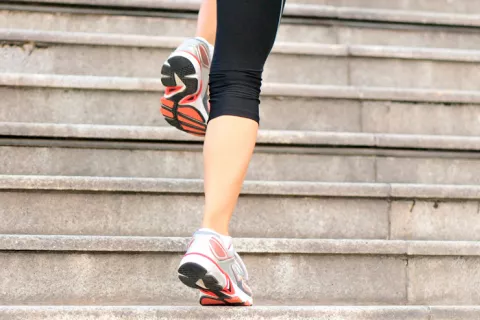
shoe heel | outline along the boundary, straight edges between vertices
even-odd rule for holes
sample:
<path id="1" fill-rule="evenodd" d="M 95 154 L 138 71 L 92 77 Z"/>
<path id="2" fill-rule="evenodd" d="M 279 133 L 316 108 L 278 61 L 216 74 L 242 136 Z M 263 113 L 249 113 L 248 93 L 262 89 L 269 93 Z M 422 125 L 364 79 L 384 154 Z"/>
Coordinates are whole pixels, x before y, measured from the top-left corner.
<path id="1" fill-rule="evenodd" d="M 205 277 L 208 271 L 200 265 L 196 263 L 192 262 L 188 262 L 181 265 L 178 270 L 178 276 L 180 281 L 184 284 L 189 287 L 198 289 L 202 289 L 197 283 Z"/>

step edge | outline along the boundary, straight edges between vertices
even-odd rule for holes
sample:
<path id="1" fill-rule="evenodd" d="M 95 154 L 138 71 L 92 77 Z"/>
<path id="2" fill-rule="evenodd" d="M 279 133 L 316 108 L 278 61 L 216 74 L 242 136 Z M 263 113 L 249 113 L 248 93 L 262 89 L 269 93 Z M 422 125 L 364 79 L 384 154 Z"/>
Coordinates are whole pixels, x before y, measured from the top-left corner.
<path id="1" fill-rule="evenodd" d="M 254 254 L 308 254 L 331 255 L 377 255 L 410 256 L 480 256 L 480 243 L 476 241 L 440 241 L 396 240 L 328 239 L 293 239 L 271 238 L 235 238 L 234 243 L 237 251 L 241 253 Z M 143 252 L 162 253 L 183 253 L 188 245 L 190 238 L 186 237 L 149 237 L 127 236 L 79 236 L 57 235 L 0 235 L 0 251 L 26 251 L 49 252 L 120 252 L 129 253 Z"/>
<path id="2" fill-rule="evenodd" d="M 303 4 L 293 4 L 287 3 L 285 9 L 285 16 L 319 18 L 325 18 L 347 20 L 365 20 L 379 22 L 408 23 L 414 24 L 427 25 L 466 26 L 472 27 L 476 27 L 480 26 L 480 19 L 478 15 L 457 13 L 453 14 L 449 13 L 407 10 L 383 9 L 378 9 L 351 7 L 343 7 L 327 5 Z M 164 0 L 160 1 L 150 0 L 72 0 L 37 0 L 36 3 L 77 5 L 125 7 L 151 9 L 182 10 L 198 12 L 201 2 L 197 0 Z M 15 2 L 26 3 L 31 2 L 30 0 L 15 0 Z"/>
<path id="3" fill-rule="evenodd" d="M 289 196 L 300 197 L 329 197 L 352 198 L 399 199 L 456 200 L 478 200 L 480 196 L 480 186 L 476 185 L 401 184 L 397 183 L 363 183 L 323 182 L 273 181 L 245 181 L 241 195 Z M 169 194 L 184 194 L 203 195 L 203 181 L 199 179 L 134 178 L 110 177 L 51 176 L 19 175 L 0 175 L 0 190 L 9 191 L 41 191 L 90 192 L 107 192 Z"/>
<path id="4" fill-rule="evenodd" d="M 264 130 L 260 129 L 257 140 L 258 145 L 313 146 L 356 147 L 437 150 L 460 151 L 480 151 L 480 137 L 472 136 L 406 134 L 347 132 L 328 132 L 281 130 Z M 10 122 L 0 122 L 0 137 L 33 138 L 91 139 L 108 140 L 163 142 L 167 141 L 174 142 L 201 142 L 201 139 L 168 127 L 133 126 L 111 125 L 72 124 L 38 123 Z"/>
<path id="5" fill-rule="evenodd" d="M 377 58 L 411 60 L 444 61 L 463 63 L 475 63 L 480 62 L 480 50 L 467 49 L 415 47 L 371 45 L 325 44 L 285 42 L 277 42 L 272 51 L 273 53 L 297 55 L 309 55 L 354 58 Z M 49 44 L 68 45 L 103 46 L 114 46 L 139 48 L 175 49 L 185 39 L 181 37 L 155 36 L 120 34 L 52 31 L 43 31 L 20 29 L 10 29 L 0 28 L 0 40 L 27 43 L 36 42 Z"/>
<path id="6" fill-rule="evenodd" d="M 359 100 L 414 102 L 443 103 L 480 103 L 480 92 L 476 91 L 454 90 L 446 90 L 407 88 L 373 87 L 349 86 L 315 85 L 272 83 L 265 83 L 262 87 L 262 96 L 300 97 L 311 98 L 325 98 Z M 98 76 L 86 76 L 18 73 L 0 73 L 0 87 L 27 88 L 50 88 L 54 89 L 123 91 L 146 92 L 157 92 L 161 94 L 164 90 L 160 79 L 153 78 L 104 77 Z"/>

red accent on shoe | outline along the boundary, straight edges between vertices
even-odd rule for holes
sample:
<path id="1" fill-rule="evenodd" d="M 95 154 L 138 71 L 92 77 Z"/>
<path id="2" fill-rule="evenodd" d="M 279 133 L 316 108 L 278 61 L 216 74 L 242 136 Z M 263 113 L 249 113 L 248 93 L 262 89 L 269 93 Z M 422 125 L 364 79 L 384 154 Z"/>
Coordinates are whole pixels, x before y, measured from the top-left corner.
<path id="1" fill-rule="evenodd" d="M 220 260 L 224 260 L 228 259 L 228 254 L 224 247 L 223 246 L 218 240 L 217 238 L 213 237 L 211 237 L 209 242 L 210 244 L 210 248 L 215 257 Z"/>
<path id="2" fill-rule="evenodd" d="M 174 102 L 167 99 L 163 97 L 161 99 L 161 103 L 168 107 L 173 108 L 174 106 Z"/>
<path id="3" fill-rule="evenodd" d="M 203 66 L 207 68 L 210 66 L 210 60 L 209 55 L 207 51 L 207 48 L 203 45 L 201 45 L 199 46 L 200 50 L 200 56 Z"/>
<path id="4" fill-rule="evenodd" d="M 174 86 L 170 87 L 166 87 L 165 90 L 165 94 L 167 95 L 171 95 L 178 92 L 182 91 L 184 88 L 184 86 Z"/>
<path id="5" fill-rule="evenodd" d="M 203 297 L 202 297 L 200 301 L 200 304 L 204 306 L 213 305 L 226 305 L 226 303 L 224 301 L 211 298 Z"/>
<path id="6" fill-rule="evenodd" d="M 174 117 L 172 112 L 163 107 L 162 106 L 161 111 L 162 115 L 168 118 L 169 118 L 173 119 Z"/>
<path id="7" fill-rule="evenodd" d="M 199 90 L 198 88 L 197 92 L 191 95 L 186 96 L 182 99 L 179 102 L 180 105 L 185 105 L 193 102 L 197 100 L 202 91 L 203 84 L 200 80 Z"/>

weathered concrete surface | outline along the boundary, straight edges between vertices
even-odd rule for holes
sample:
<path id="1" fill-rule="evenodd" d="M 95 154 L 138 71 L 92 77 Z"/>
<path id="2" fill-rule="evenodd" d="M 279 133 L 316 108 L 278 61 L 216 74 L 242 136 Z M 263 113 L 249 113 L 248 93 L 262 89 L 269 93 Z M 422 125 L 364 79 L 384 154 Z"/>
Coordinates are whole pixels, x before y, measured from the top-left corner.
<path id="1" fill-rule="evenodd" d="M 143 307 L 139 306 L 121 307 L 22 307 L 0 307 L 0 316 L 7 316 L 9 320 L 18 320 L 27 318 L 34 320 L 91 320 L 95 319 L 110 320 L 130 319 L 135 320 L 213 319 L 220 318 L 226 320 L 244 319 L 249 320 L 276 319 L 276 320 L 307 319 L 328 320 L 333 319 L 356 320 L 360 319 L 367 320 L 427 320 L 430 313 L 427 307 L 385 307 L 381 306 L 373 307 L 336 307 L 314 306 L 256 306 L 249 308 L 213 308 L 191 307 L 174 307 L 170 306 L 160 307 Z M 451 320 L 457 315 L 465 315 L 470 309 L 465 310 L 461 308 L 445 308 L 451 317 L 447 319 Z M 260 302 L 255 305 L 262 305 Z"/>
<path id="2" fill-rule="evenodd" d="M 445 158 L 434 152 L 428 154 L 398 151 L 393 154 L 378 154 L 358 151 L 349 153 L 317 147 L 314 153 L 311 149 L 278 150 L 278 148 L 259 148 L 254 155 L 247 176 L 248 180 L 351 182 L 415 183 L 432 184 L 480 184 L 480 176 L 475 172 L 480 172 L 480 158 L 472 154 L 470 158 L 456 158 L 453 154 Z M 0 172 L 9 175 L 41 175 L 129 177 L 176 178 L 197 179 L 203 177 L 203 162 L 201 146 L 191 145 L 180 146 L 139 144 L 114 145 L 86 143 L 80 146 L 70 145 L 56 146 L 46 141 L 43 146 L 0 146 Z"/>
<path id="3" fill-rule="evenodd" d="M 371 189 L 369 185 L 359 184 L 353 186 L 329 184 L 305 194 L 307 186 L 285 186 L 285 196 L 272 196 L 281 193 L 279 186 L 271 187 L 261 181 L 256 187 L 247 182 L 232 222 L 232 235 L 243 237 L 349 239 L 461 240 L 479 241 L 479 229 L 478 200 L 459 200 L 469 196 L 461 187 L 449 188 L 443 186 L 417 187 L 408 184 L 404 189 L 411 193 L 396 193 L 396 197 L 413 200 L 389 199 L 388 186 Z M 135 179 L 127 179 L 124 184 L 132 188 L 122 188 L 120 184 L 106 188 L 92 182 L 82 187 L 80 179 L 64 178 L 65 183 L 58 179 L 49 178 L 56 187 L 58 191 L 42 190 L 50 187 L 41 185 L 31 177 L 16 185 L 5 183 L 0 198 L 2 205 L 0 209 L 0 234 L 55 234 L 133 236 L 189 236 L 200 224 L 203 202 L 201 182 L 182 185 L 176 188 L 171 182 L 163 188 L 145 188 Z M 470 195 L 472 199 L 479 199 L 480 192 L 471 187 Z M 430 201 L 421 198 L 436 198 L 442 200 Z M 392 190 L 399 190 L 398 185 L 393 185 Z M 23 188 L 18 191 L 7 190 Z"/>
<path id="4" fill-rule="evenodd" d="M 105 305 L 139 304 L 148 305 L 166 305 L 181 300 L 195 300 L 196 293 L 182 284 L 176 277 L 175 269 L 181 256 L 177 254 L 105 254 L 71 253 L 67 254 L 47 253 L 26 253 L 4 252 L 0 254 L 2 268 L 0 272 L 0 284 L 3 289 L 1 304 L 6 305 L 26 304 L 31 305 L 57 304 L 68 305 L 76 304 Z M 314 303 L 319 304 L 402 304 L 406 302 L 405 281 L 405 270 L 406 262 L 401 258 L 392 257 L 346 256 L 284 254 L 282 255 L 244 255 L 244 260 L 253 276 L 252 286 L 257 298 L 276 304 Z M 311 279 L 315 279 L 315 286 L 311 286 Z M 290 292 L 297 292 L 294 296 Z"/>
<path id="5" fill-rule="evenodd" d="M 261 145 L 303 146 L 356 147 L 370 147 L 431 150 L 439 151 L 443 150 L 450 151 L 456 150 L 473 152 L 480 150 L 480 137 L 458 136 L 421 135 L 388 134 L 337 132 L 275 130 L 259 130 L 256 144 Z M 171 127 L 123 126 L 99 125 L 87 125 L 40 123 L 22 123 L 2 122 L 0 126 L 0 136 L 7 137 L 19 137 L 26 139 L 33 137 L 50 139 L 54 138 L 87 140 L 96 139 L 108 141 L 119 140 L 126 142 L 137 141 L 162 143 L 169 142 L 197 143 L 202 142 L 201 138 L 190 135 Z M 476 158 L 470 153 L 469 157 Z"/>
<path id="6" fill-rule="evenodd" d="M 373 9 L 391 9 L 400 10 L 419 11 L 438 12 L 455 13 L 478 14 L 480 13 L 480 4 L 474 0 L 423 0 L 419 1 L 411 0 L 389 1 L 377 0 L 293 0 L 289 2 L 291 3 L 325 5 L 344 7 L 372 8 Z"/>
<path id="7" fill-rule="evenodd" d="M 196 26 L 196 16 L 192 15 L 186 18 L 152 17 L 143 17 L 111 15 L 81 14 L 83 13 L 60 13 L 17 11 L 0 10 L 0 28 L 55 31 L 85 32 L 148 35 L 159 36 L 190 37 L 195 34 Z M 281 23 L 277 39 L 280 41 L 294 41 L 325 43 L 335 43 L 335 33 L 333 28 L 317 25 L 313 26 L 309 25 Z M 299 38 L 298 34 L 306 35 Z"/>
<path id="8" fill-rule="evenodd" d="M 480 241 L 480 205 L 479 201 L 459 202 L 427 201 L 411 201 L 393 201 L 391 205 L 391 235 L 392 239 L 442 240 L 465 240 Z"/>
<path id="9" fill-rule="evenodd" d="M 307 25 L 282 23 L 277 37 L 278 41 L 295 41 L 319 43 L 337 43 L 410 46 L 418 47 L 480 49 L 480 36 L 478 32 L 464 31 L 446 28 L 388 28 L 369 26 L 358 27 L 339 24 L 329 24 L 328 22 L 321 25 Z M 124 34 L 167 35 L 182 37 L 190 37 L 195 33 L 196 23 L 195 15 L 187 19 L 120 16 L 61 13 L 14 11 L 5 11 L 0 11 L 0 28 L 58 31 L 111 33 Z M 401 3 L 396 1 L 391 4 Z M 303 37 L 298 37 L 299 33 Z"/>
<path id="10" fill-rule="evenodd" d="M 480 261 L 479 257 L 417 257 L 409 260 L 409 270 L 408 274 L 409 282 L 408 292 L 409 300 L 417 304 L 429 303 L 435 305 L 480 305 L 480 269 L 478 265 Z"/>
<path id="11" fill-rule="evenodd" d="M 480 135 L 480 109 L 478 105 L 470 104 L 449 104 L 445 105 L 439 104 L 392 102 L 366 101 L 362 103 L 362 128 L 364 132 L 391 133 L 399 133 L 410 134 L 414 133 L 446 135 Z"/>
<path id="12" fill-rule="evenodd" d="M 337 183 L 315 182 L 283 181 L 247 181 L 243 185 L 242 194 L 249 195 L 324 197 L 375 198 L 402 199 L 424 199 L 449 200 L 478 200 L 480 193 L 480 186 L 470 185 L 441 185 L 378 183 Z M 199 179 L 172 179 L 150 178 L 102 177 L 40 176 L 0 175 L 0 190 L 72 191 L 79 192 L 83 191 L 137 193 L 196 194 L 195 195 L 203 194 L 203 181 Z"/>
<path id="13" fill-rule="evenodd" d="M 289 130 L 307 130 L 415 134 L 480 136 L 480 108 L 478 103 L 465 104 L 452 102 L 446 103 L 430 103 L 383 101 L 372 101 L 349 98 L 348 93 L 344 92 L 344 98 L 334 99 L 326 97 L 286 97 L 266 95 L 262 96 L 260 109 L 261 125 L 262 129 Z M 15 87 L 0 87 L 0 95 L 5 99 L 0 106 L 0 122 L 28 122 L 119 125 L 154 126 L 168 126 L 159 112 L 159 100 L 160 92 L 143 92 L 112 90 L 91 90 Z M 291 113 L 293 107 L 297 112 Z"/>
<path id="14" fill-rule="evenodd" d="M 12 147 L 2 146 L 0 150 L 0 170 L 3 174 L 32 175 L 98 176 L 180 178 L 202 178 L 203 168 L 203 158 L 201 148 L 194 146 L 173 150 L 168 147 L 163 150 L 139 150 L 134 147 L 123 149 L 99 149 L 102 147 L 68 148 L 44 147 Z M 340 155 L 297 153 L 288 153 L 275 150 L 264 152 L 260 151 L 256 152 L 250 164 L 247 179 L 252 180 L 299 181 L 374 182 L 375 170 L 373 157 L 369 156 L 354 155 L 350 156 Z"/>
<path id="15" fill-rule="evenodd" d="M 337 7 L 321 5 L 316 5 L 296 4 L 286 4 L 284 15 L 298 17 L 325 18 L 347 20 L 373 21 L 399 23 L 425 24 L 463 26 L 479 26 L 478 20 L 478 16 L 470 14 L 446 14 L 423 12 L 413 12 L 394 10 L 370 9 L 343 7 Z M 197 12 L 202 1 L 196 0 L 189 0 L 185 1 L 171 0 L 158 1 L 148 0 L 74 0 L 42 0 L 41 3 L 54 4 L 65 4 L 87 6 L 92 6 L 121 7 L 148 9 L 160 9 L 188 11 Z M 17 0 L 20 2 L 28 2 L 31 0 Z"/>
<path id="16" fill-rule="evenodd" d="M 397 307 L 393 306 L 359 307 L 298 306 L 259 306 L 261 302 L 250 308 L 211 308 L 176 306 L 168 306 L 144 307 L 140 306 L 114 307 L 110 306 L 104 307 L 82 307 L 78 306 L 74 307 L 65 306 L 61 307 L 48 306 L 44 307 L 30 307 L 26 306 L 6 307 L 0 307 L 0 316 L 4 316 L 11 320 L 22 320 L 27 318 L 33 320 L 91 320 L 95 319 L 110 320 L 122 320 L 127 318 L 134 320 L 155 320 L 212 319 L 220 317 L 226 320 L 244 319 L 249 320 L 278 319 L 276 320 L 307 319 L 328 320 L 332 319 L 355 320 L 361 319 L 368 320 L 477 320 L 480 313 L 479 307 L 449 307 L 413 306 Z"/>
<path id="17" fill-rule="evenodd" d="M 236 239 L 235 246 L 243 255 L 253 277 L 252 281 L 254 289 L 258 286 L 264 289 L 256 295 L 262 301 L 274 304 L 288 303 L 313 304 L 363 304 L 468 305 L 477 304 L 480 298 L 478 293 L 480 245 L 475 242 L 434 242 L 404 241 L 257 239 Z M 96 305 L 100 304 L 117 305 L 126 303 L 147 305 L 152 303 L 163 305 L 178 302 L 178 293 L 193 298 L 193 294 L 176 280 L 174 271 L 182 250 L 188 243 L 188 238 L 173 238 L 30 236 L 1 236 L 0 241 L 0 259 L 3 267 L 0 271 L 0 283 L 3 289 L 2 305 L 85 304 Z M 312 277 L 316 279 L 315 286 L 310 286 Z M 297 292 L 292 299 L 291 291 Z"/>
<path id="18" fill-rule="evenodd" d="M 480 161 L 473 159 L 436 158 L 436 157 L 421 158 L 393 157 L 376 157 L 377 178 L 377 182 L 415 183 L 438 184 L 471 184 L 476 185 L 480 184 L 480 175 L 476 173 L 480 172 Z"/>
<path id="19" fill-rule="evenodd" d="M 453 319 L 472 320 L 478 319 L 480 316 L 480 308 L 475 306 L 470 307 L 430 307 L 431 320 L 449 320 Z"/>
<path id="20" fill-rule="evenodd" d="M 105 193 L 27 192 L 1 192 L 0 197 L 0 222 L 0 234 L 58 234 L 136 236 L 189 236 L 200 225 L 203 197 L 192 195 L 165 195 Z M 232 221 L 231 232 L 237 237 L 243 237 L 353 239 L 386 239 L 388 235 L 388 203 L 383 200 L 319 198 L 256 196 L 242 196 Z"/>
<path id="21" fill-rule="evenodd" d="M 477 90 L 480 80 L 478 63 L 468 62 L 480 58 L 479 54 L 465 54 L 453 51 L 411 52 L 405 48 L 398 48 L 399 52 L 385 48 L 360 48 L 351 52 L 345 47 L 318 46 L 304 48 L 297 46 L 275 49 L 267 62 L 263 76 L 264 81 L 286 83 L 344 85 L 441 89 L 466 90 Z M 32 44 L 18 45 L 5 45 L 0 48 L 0 71 L 18 73 L 65 74 L 103 76 L 137 77 L 158 78 L 161 73 L 162 64 L 176 45 L 176 42 L 167 47 L 150 48 L 135 46 L 103 46 L 84 44 L 48 44 L 44 47 L 36 47 Z M 403 57 L 425 57 L 423 61 Z M 284 65 L 290 65 L 288 73 L 284 72 Z M 315 53 L 310 55 L 302 53 L 302 51 Z M 445 58 L 459 61 L 443 61 Z M 316 70 L 312 73 L 312 68 Z"/>
<path id="22" fill-rule="evenodd" d="M 174 48 L 139 48 L 72 45 L 49 45 L 45 48 L 40 47 L 35 48 L 27 44 L 23 46 L 10 45 L 0 47 L 0 72 L 55 74 L 66 74 L 104 76 L 139 77 L 156 78 L 160 77 L 163 63 L 171 53 Z M 277 55 L 273 54 L 266 65 L 263 80 L 272 82 L 344 85 L 348 85 L 348 62 L 341 58 L 318 56 Z M 294 68 L 287 74 L 281 66 L 290 65 Z M 317 72 L 310 72 L 313 67 Z"/>

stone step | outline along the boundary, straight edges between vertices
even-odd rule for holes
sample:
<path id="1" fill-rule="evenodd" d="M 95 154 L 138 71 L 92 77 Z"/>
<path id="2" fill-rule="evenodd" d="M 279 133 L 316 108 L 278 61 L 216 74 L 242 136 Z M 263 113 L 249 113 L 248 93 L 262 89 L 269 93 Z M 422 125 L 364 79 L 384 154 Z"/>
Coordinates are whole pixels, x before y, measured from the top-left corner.
<path id="1" fill-rule="evenodd" d="M 424 0 L 420 1 L 416 0 L 386 1 L 380 0 L 289 0 L 289 3 L 324 5 L 340 7 L 354 7 L 359 8 L 404 10 L 413 11 L 441 12 L 448 13 L 475 14 L 480 14 L 480 3 L 474 0 Z"/>
<path id="2" fill-rule="evenodd" d="M 351 7 L 352 4 L 330 1 L 336 5 L 320 3 L 306 4 L 301 0 L 297 0 L 297 3 L 287 3 L 285 9 L 285 16 L 324 18 L 363 21 L 374 21 L 400 23 L 429 24 L 465 26 L 480 26 L 478 18 L 479 10 L 469 11 L 464 14 L 453 13 L 453 10 L 447 10 L 447 13 L 439 12 L 417 11 L 399 10 L 394 6 L 395 10 L 388 10 L 389 6 L 387 5 L 380 9 L 374 4 L 370 7 L 365 8 L 359 7 Z M 26 0 L 15 0 L 14 2 L 19 3 L 46 4 L 67 6 L 71 5 L 90 8 L 94 7 L 105 8 L 131 8 L 147 10 L 173 10 L 197 12 L 201 4 L 201 0 L 165 0 L 161 1 L 147 0 L 42 0 L 38 1 Z M 352 0 L 365 2 L 369 0 Z M 480 7 L 477 3 L 475 7 Z M 437 7 L 440 8 L 437 2 Z"/>
<path id="3" fill-rule="evenodd" d="M 235 239 L 235 246 L 242 255 L 252 277 L 251 284 L 256 297 L 264 303 L 274 305 L 292 304 L 367 305 L 474 305 L 480 302 L 478 290 L 480 259 L 480 244 L 476 242 L 453 242 L 362 240 L 272 239 L 241 239 Z M 4 288 L 1 305 L 123 305 L 127 304 L 144 305 L 164 305 L 177 304 L 189 299 L 194 300 L 198 293 L 181 284 L 176 275 L 176 268 L 188 242 L 188 238 L 45 236 L 2 235 L 0 239 L 0 282 Z"/>
<path id="4" fill-rule="evenodd" d="M 352 320 L 453 320 L 461 319 L 466 320 L 477 320 L 480 315 L 480 309 L 476 307 L 465 307 L 407 306 L 403 307 L 395 306 L 342 307 L 322 306 L 269 306 L 245 308 L 211 308 L 167 306 L 128 306 L 116 307 L 112 306 L 84 307 L 77 306 L 67 307 L 44 306 L 40 307 L 16 306 L 0 307 L 0 315 L 10 320 L 21 320 L 25 319 L 38 320 L 90 320 L 94 318 L 99 318 L 107 320 L 121 320 L 125 319 L 138 320 L 152 320 L 167 319 L 171 320 L 190 319 L 196 320 L 213 319 L 236 320 L 236 319 L 255 320 L 271 319 L 284 320 L 308 319 L 327 320 L 333 319 Z"/>
<path id="5" fill-rule="evenodd" d="M 480 137 L 456 136 L 422 135 L 386 134 L 378 133 L 360 133 L 338 132 L 268 130 L 259 130 L 257 141 L 259 146 L 278 146 L 303 147 L 308 146 L 327 147 L 363 147 L 393 149 L 418 149 L 436 151 L 455 151 L 471 152 L 480 151 Z M 201 143 L 202 139 L 182 132 L 170 127 L 165 128 L 159 127 L 133 126 L 91 125 L 38 123 L 22 123 L 0 122 L 0 136 L 5 139 L 20 137 L 24 139 L 33 138 L 92 140 L 134 142 L 164 142 Z"/>
<path id="6" fill-rule="evenodd" d="M 459 91 L 365 87 L 317 86 L 265 83 L 262 90 L 261 119 L 261 128 L 279 130 L 332 131 L 417 134 L 480 136 L 480 93 L 473 91 Z M 0 74 L 0 96 L 5 97 L 0 107 L 0 122 L 35 122 L 109 125 L 168 126 L 159 112 L 159 98 L 162 93 L 161 81 L 153 79 L 17 74 Z M 296 112 L 290 112 L 294 107 Z"/>
<path id="7" fill-rule="evenodd" d="M 480 169 L 480 139 L 472 137 L 425 136 L 338 133 L 271 131 L 262 131 L 259 136 L 259 143 L 249 168 L 247 179 L 253 180 L 346 182 L 383 182 L 441 184 L 478 184 L 480 177 L 476 174 Z M 5 174 L 30 175 L 115 176 L 128 177 L 196 178 L 202 178 L 203 166 L 202 147 L 198 139 L 194 139 L 171 128 L 125 127 L 94 126 L 5 123 L 0 130 L 0 160 L 0 171 Z M 178 142 L 172 144 L 172 138 Z"/>
<path id="8" fill-rule="evenodd" d="M 469 90 L 478 90 L 480 81 L 480 51 L 443 49 L 398 47 L 347 45 L 331 45 L 288 43 L 278 43 L 267 63 L 263 77 L 266 81 L 285 83 L 394 87 Z M 161 73 L 162 64 L 183 39 L 179 38 L 113 34 L 51 32 L 1 29 L 0 36 L 7 44 L 0 48 L 0 54 L 6 58 L 0 61 L 0 72 L 11 72 L 52 74 L 136 77 L 158 78 Z M 289 72 L 285 72 L 285 65 L 290 65 Z"/>
<path id="9" fill-rule="evenodd" d="M 315 24 L 310 21 L 298 21 L 286 19 L 281 24 L 277 40 L 284 42 L 290 41 L 333 44 L 353 44 L 449 48 L 480 49 L 480 35 L 475 27 L 463 27 L 459 28 L 425 25 L 387 24 L 379 22 L 369 23 L 350 22 L 329 18 L 327 13 L 324 19 Z M 52 8 L 48 10 L 29 11 L 22 10 L 0 10 L 0 28 L 52 31 L 127 34 L 158 36 L 189 37 L 195 34 L 196 22 L 196 15 L 176 17 L 171 16 L 129 16 L 130 12 L 112 14 L 108 12 L 83 12 L 77 8 L 71 12 L 59 11 Z M 420 21 L 428 20 L 428 17 L 422 17 Z M 391 3 L 402 3 L 399 1 Z M 370 17 L 365 18 L 370 21 Z"/>
<path id="10" fill-rule="evenodd" d="M 479 241 L 480 237 L 480 186 L 472 186 L 392 184 L 279 182 L 246 181 L 231 226 L 231 233 L 236 237 L 363 239 Z M 199 180 L 126 178 L 27 176 L 0 176 L 0 222 L 0 234 L 43 234 L 131 236 L 188 236 L 200 225 L 203 202 L 203 183 Z"/>

